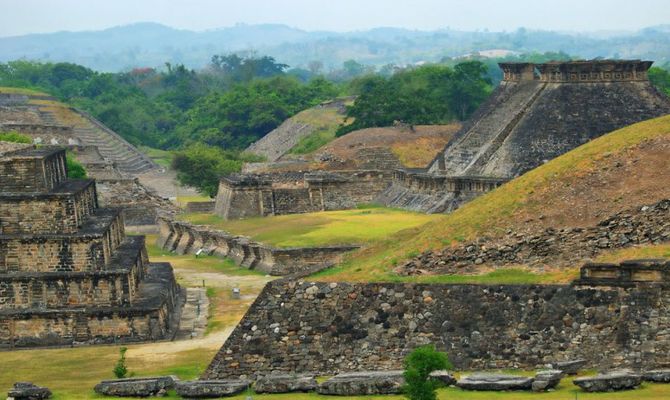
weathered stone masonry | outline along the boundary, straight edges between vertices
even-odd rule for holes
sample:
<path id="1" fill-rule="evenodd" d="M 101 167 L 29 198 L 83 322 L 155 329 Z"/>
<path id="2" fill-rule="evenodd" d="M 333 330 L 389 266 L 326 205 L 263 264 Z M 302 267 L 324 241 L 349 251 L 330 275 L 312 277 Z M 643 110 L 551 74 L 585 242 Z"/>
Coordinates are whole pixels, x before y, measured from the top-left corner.
<path id="1" fill-rule="evenodd" d="M 148 263 L 143 237 L 126 237 L 121 210 L 98 208 L 95 184 L 92 180 L 72 181 L 66 178 L 65 150 L 45 146 L 39 149 L 29 148 L 6 153 L 0 159 L 0 348 L 151 340 L 169 338 L 178 320 L 181 289 L 177 286 L 170 265 Z"/>
<path id="2" fill-rule="evenodd" d="M 566 285 L 476 285 L 301 282 L 282 280 L 269 283 L 214 359 L 204 375 L 206 379 L 240 376 L 264 375 L 274 372 L 309 372 L 327 375 L 345 371 L 400 369 L 404 358 L 415 346 L 432 343 L 447 354 L 458 369 L 541 367 L 549 361 L 585 358 L 590 367 L 603 368 L 625 366 L 652 368 L 667 366 L 670 347 L 670 289 L 661 270 L 667 270 L 670 266 L 663 262 L 641 262 L 623 266 L 624 270 L 645 270 L 637 275 L 618 272 L 619 266 L 586 266 L 580 286 Z M 608 286 L 594 287 L 590 284 L 604 284 Z"/>
<path id="3" fill-rule="evenodd" d="M 221 179 L 216 200 L 215 214 L 227 219 L 236 219 L 257 216 L 277 215 L 354 208 L 357 204 L 372 202 L 389 184 L 392 176 L 390 171 L 368 170 L 359 171 L 338 171 L 337 173 L 321 171 L 306 173 L 281 173 L 261 175 L 247 174 L 234 174 Z"/>
<path id="4" fill-rule="evenodd" d="M 282 276 L 306 271 L 335 264 L 344 253 L 360 248 L 355 245 L 350 245 L 298 248 L 277 248 L 253 241 L 246 237 L 233 235 L 210 227 L 194 225 L 164 217 L 159 217 L 159 236 L 157 244 L 160 248 L 182 254 L 195 254 L 199 252 L 210 255 L 230 258 L 238 265 L 246 268 L 259 270 L 271 275 Z"/>
<path id="5" fill-rule="evenodd" d="M 392 184 L 377 200 L 387 205 L 427 212 L 448 212 L 485 191 L 472 192 L 468 196 L 441 183 L 451 180 L 471 179 L 503 182 L 520 175 L 585 143 L 602 135 L 635 123 L 670 113 L 670 100 L 654 88 L 648 80 L 647 72 L 652 62 L 637 60 L 595 60 L 587 61 L 553 62 L 542 64 L 520 63 L 500 63 L 505 78 L 498 87 L 463 126 L 426 170 L 417 171 L 407 170 L 395 176 Z M 427 181 L 432 175 L 433 183 L 425 186 L 416 183 Z"/>

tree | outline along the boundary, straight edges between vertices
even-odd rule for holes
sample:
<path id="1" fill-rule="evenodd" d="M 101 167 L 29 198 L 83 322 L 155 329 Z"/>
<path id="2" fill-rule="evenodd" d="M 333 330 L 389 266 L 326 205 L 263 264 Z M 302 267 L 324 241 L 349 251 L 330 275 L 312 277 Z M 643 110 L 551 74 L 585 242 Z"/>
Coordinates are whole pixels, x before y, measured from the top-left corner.
<path id="1" fill-rule="evenodd" d="M 125 378 L 128 372 L 128 369 L 126 365 L 126 360 L 125 356 L 127 349 L 126 347 L 122 347 L 119 349 L 120 357 L 114 367 L 113 372 L 116 378 L 120 379 Z"/>
<path id="2" fill-rule="evenodd" d="M 665 69 L 657 67 L 653 67 L 649 69 L 649 79 L 654 86 L 660 91 L 670 97 L 670 73 Z"/>
<path id="3" fill-rule="evenodd" d="M 404 364 L 405 367 L 404 376 L 406 383 L 404 390 L 406 397 L 412 400 L 436 400 L 436 392 L 439 383 L 434 380 L 430 379 L 430 373 L 437 370 L 452 369 L 446 354 L 436 351 L 433 345 L 425 345 L 417 348 L 406 357 Z"/>

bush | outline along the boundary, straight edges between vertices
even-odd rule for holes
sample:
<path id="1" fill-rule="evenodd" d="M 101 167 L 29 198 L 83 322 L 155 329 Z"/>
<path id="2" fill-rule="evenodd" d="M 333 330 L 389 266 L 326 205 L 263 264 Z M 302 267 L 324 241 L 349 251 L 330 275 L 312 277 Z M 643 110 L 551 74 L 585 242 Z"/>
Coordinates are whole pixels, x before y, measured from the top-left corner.
<path id="1" fill-rule="evenodd" d="M 67 170 L 67 174 L 68 178 L 73 179 L 87 179 L 87 173 L 85 169 L 82 164 L 78 162 L 72 154 L 68 152 L 66 160 Z"/>
<path id="2" fill-rule="evenodd" d="M 15 131 L 10 131 L 8 132 L 0 132 L 0 141 L 19 143 L 31 144 L 32 140 L 29 136 L 23 135 Z"/>
<path id="3" fill-rule="evenodd" d="M 113 372 L 116 378 L 121 379 L 125 377 L 128 373 L 128 369 L 125 363 L 126 359 L 125 358 L 125 354 L 128 348 L 124 347 L 119 348 L 120 357 L 113 369 Z"/>
<path id="4" fill-rule="evenodd" d="M 417 347 L 413 352 L 408 355 L 404 362 L 405 366 L 404 376 L 406 383 L 404 390 L 406 397 L 412 400 L 436 400 L 436 395 L 435 391 L 438 387 L 439 383 L 429 378 L 430 373 L 437 370 L 451 369 L 452 367 L 448 359 L 446 354 L 436 351 L 433 345 Z"/>

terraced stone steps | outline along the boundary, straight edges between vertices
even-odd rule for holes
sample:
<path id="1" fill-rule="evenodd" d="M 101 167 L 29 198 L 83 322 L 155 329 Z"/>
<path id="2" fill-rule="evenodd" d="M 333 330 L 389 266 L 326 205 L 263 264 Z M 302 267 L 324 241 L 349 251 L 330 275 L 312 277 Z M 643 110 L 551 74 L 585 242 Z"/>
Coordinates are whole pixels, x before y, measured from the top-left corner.
<path id="1" fill-rule="evenodd" d="M 135 175 L 143 173 L 158 168 L 158 165 L 131 144 L 88 114 L 80 110 L 72 108 L 71 111 L 77 114 L 81 119 L 82 123 L 73 127 L 74 133 L 81 140 L 84 145 L 89 145 L 97 147 L 101 155 L 106 159 L 115 163 L 117 168 L 124 174 Z M 46 124 L 63 125 L 63 122 L 52 112 L 48 110 L 40 110 L 39 115 Z"/>
<path id="2" fill-rule="evenodd" d="M 488 148 L 482 148 L 486 143 L 491 143 L 506 132 L 509 133 L 513 127 L 518 121 L 517 116 L 535 100 L 544 86 L 538 82 L 530 81 L 517 84 L 505 95 L 503 101 L 498 102 L 499 106 L 491 109 L 481 118 L 460 138 L 455 141 L 445 153 L 445 170 L 448 175 L 465 175 L 468 167 L 477 161 L 479 155 L 485 153 Z"/>

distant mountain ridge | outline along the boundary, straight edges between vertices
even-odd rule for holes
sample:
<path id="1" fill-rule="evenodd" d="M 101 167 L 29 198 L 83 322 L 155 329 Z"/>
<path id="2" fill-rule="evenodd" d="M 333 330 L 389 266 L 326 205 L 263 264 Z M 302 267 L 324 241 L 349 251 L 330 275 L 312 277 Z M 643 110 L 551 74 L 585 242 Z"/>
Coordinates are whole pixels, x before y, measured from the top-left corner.
<path id="1" fill-rule="evenodd" d="M 269 55 L 293 67 L 303 67 L 313 60 L 322 61 L 327 68 L 337 67 L 350 58 L 370 65 L 396 64 L 409 64 L 424 61 L 437 61 L 445 57 L 455 57 L 473 52 L 494 49 L 502 49 L 523 52 L 563 51 L 569 54 L 585 58 L 603 57 L 626 58 L 647 58 L 663 63 L 670 61 L 670 25 L 645 28 L 637 32 L 610 36 L 526 30 L 522 28 L 512 32 L 468 32 L 448 30 L 424 31 L 385 27 L 351 32 L 306 31 L 280 24 L 238 25 L 225 28 L 199 32 L 176 29 L 156 23 L 147 22 L 115 27 L 98 31 L 61 32 L 0 38 L 0 62 L 22 59 L 58 62 L 65 61 L 84 65 L 96 70 L 114 72 L 139 67 L 161 67 L 165 62 L 182 63 L 192 68 L 205 67 L 212 55 L 251 50 L 263 55 Z"/>

